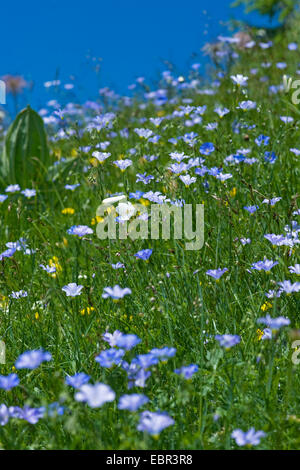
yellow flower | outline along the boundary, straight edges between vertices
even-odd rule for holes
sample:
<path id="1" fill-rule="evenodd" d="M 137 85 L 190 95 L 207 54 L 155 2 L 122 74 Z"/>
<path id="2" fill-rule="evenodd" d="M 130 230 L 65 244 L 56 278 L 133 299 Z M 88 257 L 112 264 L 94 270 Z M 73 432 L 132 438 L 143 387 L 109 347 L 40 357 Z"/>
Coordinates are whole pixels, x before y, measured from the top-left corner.
<path id="1" fill-rule="evenodd" d="M 231 197 L 234 197 L 236 195 L 237 191 L 235 187 L 229 192 L 231 193 L 229 193 Z"/>
<path id="2" fill-rule="evenodd" d="M 257 330 L 256 332 L 258 336 L 258 341 L 260 341 L 261 340 L 263 335 L 264 335 L 264 332 L 262 330 L 258 329 Z"/>
<path id="3" fill-rule="evenodd" d="M 71 155 L 72 157 L 76 157 L 77 155 L 78 154 L 76 149 L 74 147 L 71 151 Z"/>
<path id="4" fill-rule="evenodd" d="M 85 315 L 87 313 L 89 315 L 95 310 L 94 307 L 87 307 L 85 310 L 85 308 L 80 311 L 81 315 Z"/>
<path id="5" fill-rule="evenodd" d="M 105 162 L 99 162 L 96 158 L 92 157 L 93 158 L 90 158 L 89 162 L 94 166 L 92 167 L 97 167 L 99 163 L 103 164 Z"/>
<path id="6" fill-rule="evenodd" d="M 35 314 L 35 319 L 38 320 L 39 318 L 39 314 L 37 311 Z"/>
<path id="7" fill-rule="evenodd" d="M 6 296 L 5 298 L 5 296 L 0 294 L 0 308 L 6 308 L 8 304 L 8 300 Z"/>
<path id="8" fill-rule="evenodd" d="M 272 304 L 270 302 L 266 302 L 261 306 L 261 310 L 264 311 L 268 310 L 268 309 L 272 308 Z"/>
<path id="9" fill-rule="evenodd" d="M 141 197 L 140 202 L 143 206 L 148 206 L 150 203 L 151 202 L 145 199 L 142 198 Z"/>
<path id="10" fill-rule="evenodd" d="M 58 273 L 62 271 L 62 268 L 59 262 L 57 257 L 55 256 L 53 256 L 52 259 L 50 259 L 48 263 L 50 267 L 54 267 L 56 268 L 56 272 L 50 275 L 54 278 L 55 278 Z"/>
<path id="11" fill-rule="evenodd" d="M 68 246 L 68 241 L 64 236 L 63 241 L 64 246 Z"/>
<path id="12" fill-rule="evenodd" d="M 100 216 L 97 216 L 91 220 L 91 225 L 95 225 L 97 223 L 103 222 L 104 220 L 104 218 Z"/>
<path id="13" fill-rule="evenodd" d="M 58 148 L 54 150 L 55 157 L 56 156 L 59 160 L 61 157 L 61 155 L 62 153 L 60 148 Z"/>
<path id="14" fill-rule="evenodd" d="M 76 211 L 72 208 L 65 208 L 61 211 L 63 215 L 64 214 L 68 214 L 73 215 L 75 212 Z"/>

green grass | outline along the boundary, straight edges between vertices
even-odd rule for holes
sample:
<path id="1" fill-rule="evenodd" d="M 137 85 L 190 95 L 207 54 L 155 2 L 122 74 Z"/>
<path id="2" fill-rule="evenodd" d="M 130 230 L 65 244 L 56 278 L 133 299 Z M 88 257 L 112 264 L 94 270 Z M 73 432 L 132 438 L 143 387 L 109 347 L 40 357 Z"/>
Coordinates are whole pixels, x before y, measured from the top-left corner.
<path id="1" fill-rule="evenodd" d="M 237 447 L 230 435 L 235 428 L 263 430 L 266 434 L 257 449 L 299 449 L 299 402 L 300 368 L 291 362 L 292 348 L 288 328 L 283 328 L 272 340 L 258 341 L 257 319 L 266 314 L 289 317 L 291 330 L 299 328 L 299 293 L 270 300 L 271 306 L 266 313 L 261 308 L 268 300 L 264 294 L 279 282 L 288 279 L 297 282 L 297 276 L 289 272 L 288 267 L 299 262 L 299 247 L 274 247 L 263 236 L 268 233 L 283 234 L 285 226 L 296 220 L 297 196 L 299 189 L 299 158 L 288 149 L 300 146 L 299 109 L 291 104 L 291 94 L 269 94 L 269 85 L 281 85 L 283 72 L 297 79 L 299 52 L 287 51 L 287 44 L 295 39 L 297 29 L 291 26 L 271 49 L 239 51 L 240 58 L 225 75 L 213 96 L 200 94 L 191 89 L 169 91 L 178 101 L 174 105 L 169 102 L 159 108 L 150 103 L 140 109 L 141 99 L 138 95 L 130 107 L 108 103 L 108 109 L 116 113 L 112 128 L 87 133 L 86 126 L 90 112 L 78 107 L 82 125 L 78 127 L 68 114 L 57 126 L 76 129 L 74 135 L 51 143 L 52 156 L 66 157 L 71 164 L 61 174 L 57 165 L 44 188 L 37 188 L 37 198 L 27 199 L 16 192 L 0 205 L 0 229 L 1 251 L 5 250 L 5 244 L 25 237 L 34 254 L 28 255 L 18 252 L 0 262 L 0 293 L 5 297 L 0 308 L 0 338 L 6 342 L 6 364 L 0 366 L 1 375 L 12 373 L 17 356 L 26 350 L 43 348 L 52 353 L 53 360 L 32 371 L 18 370 L 21 384 L 9 392 L 0 389 L 0 402 L 10 406 L 42 406 L 59 401 L 65 406 L 65 415 L 42 418 L 35 426 L 16 418 L 0 428 L 0 445 L 5 449 L 229 449 Z M 205 240 L 200 251 L 187 251 L 182 240 L 136 240 L 98 240 L 92 220 L 103 197 L 118 192 L 127 193 L 137 191 L 160 191 L 171 199 L 183 199 L 188 203 L 205 203 Z M 118 398 L 127 392 L 127 377 L 121 367 L 101 368 L 93 358 L 108 346 L 101 338 L 106 329 L 137 334 L 143 341 L 125 356 L 128 360 L 155 347 L 174 346 L 177 350 L 176 356 L 151 368 L 152 374 L 144 389 L 134 388 L 133 392 L 146 394 L 150 400 L 142 409 L 167 411 L 176 422 L 155 438 L 136 430 L 140 414 L 117 409 Z M 213 142 L 216 149 L 206 160 L 207 167 L 222 167 L 234 176 L 223 183 L 212 176 L 197 177 L 197 182 L 188 188 L 168 169 L 171 151 L 184 152 L 191 157 L 199 157 L 199 146 L 205 142 Z M 117 399 L 97 410 L 74 400 L 74 391 L 64 383 L 65 375 L 82 371 L 89 374 L 94 382 L 107 383 L 116 393 Z M 184 123 L 188 116 L 166 119 L 157 130 L 148 119 L 161 114 L 168 117 L 187 97 L 193 106 L 208 105 L 202 123 L 187 128 Z M 87 153 L 80 150 L 81 146 L 93 146 L 108 139 L 111 143 L 107 150 L 112 156 L 103 164 L 91 169 L 91 150 Z M 242 164 L 224 167 L 224 159 L 242 148 L 252 149 L 249 157 L 259 160 L 252 165 Z M 117 303 L 101 297 L 104 287 L 116 285 L 131 288 L 132 293 Z M 213 336 L 226 333 L 241 335 L 241 342 L 228 351 L 222 349 Z M 173 373 L 173 369 L 192 363 L 199 365 L 199 370 L 189 382 Z M 280 262 L 269 274 L 251 270 L 251 264 L 265 258 Z M 94 234 L 81 239 L 67 234 L 69 227 L 82 223 L 93 228 Z M 135 127 L 151 129 L 162 137 L 155 145 L 139 138 L 134 131 Z M 180 139 L 176 147 L 167 140 L 193 131 L 198 133 L 196 145 L 191 148 Z M 85 285 L 81 295 L 72 299 L 65 296 L 62 287 L 71 282 Z M 38 266 L 48 263 L 55 255 L 61 267 L 54 279 Z M 249 86 L 244 89 L 235 87 L 229 76 L 237 73 L 249 76 Z M 111 163 L 122 155 L 133 160 L 133 165 L 123 173 Z M 205 274 L 207 270 L 227 266 L 228 272 L 217 282 Z M 244 112 L 235 108 L 239 102 L 247 99 L 257 102 L 258 109 Z M 147 263 L 132 256 L 142 248 L 152 248 L 154 252 Z M 156 176 L 147 186 L 135 182 L 137 172 Z M 268 147 L 258 147 L 254 141 L 260 133 L 271 137 Z M 264 161 L 264 150 L 276 152 L 277 160 L 273 165 Z M 231 110 L 221 120 L 213 110 L 219 104 Z M 15 300 L 8 296 L 21 288 L 29 292 L 26 298 Z M 263 198 L 283 197 L 274 207 L 262 204 Z M 257 127 L 233 132 L 233 121 Z M 251 215 L 242 208 L 247 205 L 259 205 L 259 210 Z M 109 264 L 119 262 L 125 263 L 126 270 L 113 270 Z M 211 122 L 218 122 L 218 130 L 208 132 L 204 126 Z M 279 116 L 293 116 L 293 123 L 284 125 Z M 74 192 L 64 189 L 65 183 L 81 185 Z M 148 162 L 142 158 L 144 154 L 160 156 L 158 160 Z M 276 68 L 276 63 L 284 61 L 288 64 L 284 72 Z M 238 238 L 250 238 L 252 243 L 243 247 Z M 121 137 L 118 131 L 129 128 L 129 138 Z M 55 135 L 57 128 L 47 126 L 49 137 Z M 74 208 L 75 214 L 62 214 L 63 208 Z M 206 178 L 210 182 L 208 191 L 202 184 Z M 212 88 L 210 83 L 202 83 L 199 88 Z M 269 68 L 261 67 L 263 62 L 272 62 Z M 80 312 L 88 307 L 93 309 L 89 314 Z M 249 73 L 252 68 L 258 68 L 256 76 Z M 131 147 L 136 149 L 136 155 L 128 154 Z M 119 134 L 113 138 L 109 136 L 111 130 Z M 138 119 L 147 117 L 147 121 L 141 124 Z"/>

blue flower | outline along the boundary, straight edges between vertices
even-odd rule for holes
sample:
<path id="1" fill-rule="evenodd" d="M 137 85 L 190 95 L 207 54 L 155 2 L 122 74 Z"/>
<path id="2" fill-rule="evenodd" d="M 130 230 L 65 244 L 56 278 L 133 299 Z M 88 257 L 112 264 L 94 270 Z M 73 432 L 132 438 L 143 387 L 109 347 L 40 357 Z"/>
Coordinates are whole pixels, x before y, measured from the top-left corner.
<path id="1" fill-rule="evenodd" d="M 44 417 L 46 411 L 44 407 L 34 408 L 32 408 L 28 406 L 24 406 L 24 408 L 14 407 L 13 417 L 14 417 L 25 420 L 31 424 L 36 424 L 40 419 Z"/>
<path id="2" fill-rule="evenodd" d="M 210 155 L 215 149 L 214 144 L 209 142 L 201 145 L 200 149 L 199 149 L 201 154 L 204 155 Z"/>
<path id="3" fill-rule="evenodd" d="M 102 295 L 102 298 L 106 299 L 106 298 L 110 297 L 115 300 L 117 300 L 123 298 L 124 296 L 132 293 L 131 289 L 127 288 L 122 289 L 119 285 L 115 285 L 114 287 L 108 287 L 104 288 L 104 291 Z"/>
<path id="4" fill-rule="evenodd" d="M 153 131 L 148 129 L 140 128 L 135 128 L 134 130 L 137 134 L 139 137 L 147 139 L 151 136 L 153 135 Z"/>
<path id="5" fill-rule="evenodd" d="M 226 334 L 222 335 L 215 335 L 215 339 L 220 342 L 219 343 L 219 344 L 226 349 L 228 349 L 234 346 L 239 343 L 241 338 L 237 335 Z"/>
<path id="6" fill-rule="evenodd" d="M 0 194 L 0 203 L 3 203 L 8 197 L 9 196 Z"/>
<path id="7" fill-rule="evenodd" d="M 257 209 L 260 207 L 256 205 L 252 205 L 254 206 L 244 206 L 244 209 L 248 211 L 251 215 L 252 214 L 257 211 Z"/>
<path id="8" fill-rule="evenodd" d="M 5 258 L 9 258 L 13 256 L 16 251 L 16 248 L 10 248 L 6 250 L 0 254 L 0 261 L 1 261 Z"/>
<path id="9" fill-rule="evenodd" d="M 138 387 L 144 388 L 146 383 L 146 380 L 150 377 L 151 373 L 150 371 L 146 371 L 146 370 L 142 368 L 138 360 L 139 359 L 134 358 L 130 364 L 129 364 L 125 361 L 123 361 L 121 365 L 122 369 L 126 371 L 128 378 L 129 382 L 128 383 L 128 387 L 129 389 L 133 387 L 134 385 Z"/>
<path id="10" fill-rule="evenodd" d="M 111 156 L 111 153 L 107 152 L 104 152 L 94 151 L 92 154 L 93 157 L 96 158 L 99 163 L 104 163 L 105 160 Z"/>
<path id="11" fill-rule="evenodd" d="M 223 117 L 230 112 L 230 110 L 226 108 L 217 107 L 214 109 L 214 113 L 215 111 L 219 116 L 221 118 Z"/>
<path id="12" fill-rule="evenodd" d="M 65 408 L 64 406 L 61 406 L 59 402 L 54 402 L 48 405 L 47 413 L 48 411 L 48 416 L 53 417 L 57 416 L 55 415 L 61 416 L 64 414 Z"/>
<path id="13" fill-rule="evenodd" d="M 158 359 L 154 354 L 150 353 L 146 354 L 142 354 L 137 356 L 137 362 L 140 366 L 140 367 L 144 369 L 148 369 L 150 366 L 155 365 L 158 363 Z"/>
<path id="14" fill-rule="evenodd" d="M 119 331 L 120 330 L 115 330 L 113 334 L 109 333 L 110 332 L 105 332 L 102 336 L 103 340 L 109 343 L 110 346 L 112 347 L 116 346 L 118 338 L 124 334 Z"/>
<path id="15" fill-rule="evenodd" d="M 75 283 L 69 283 L 69 284 L 63 287 L 62 290 L 63 291 L 67 294 L 65 295 L 68 296 L 73 297 L 78 296 L 81 294 L 81 290 L 82 290 L 84 286 L 80 285 L 78 285 Z"/>
<path id="16" fill-rule="evenodd" d="M 179 369 L 175 369 L 174 372 L 179 375 L 182 375 L 184 378 L 188 380 L 189 379 L 198 371 L 198 365 L 194 364 L 192 364 L 188 366 L 183 366 Z"/>
<path id="17" fill-rule="evenodd" d="M 279 245 L 284 241 L 284 237 L 283 235 L 267 234 L 263 236 L 265 238 L 273 244 L 271 245 Z"/>
<path id="18" fill-rule="evenodd" d="M 187 174 L 188 175 L 180 175 L 179 178 L 185 185 L 187 187 L 191 184 L 196 182 L 197 181 L 196 177 L 191 177 L 191 176 Z"/>
<path id="19" fill-rule="evenodd" d="M 176 348 L 170 347 L 164 347 L 160 349 L 156 348 L 155 348 L 150 351 L 150 354 L 154 355 L 154 356 L 163 361 L 175 356 L 176 352 Z"/>
<path id="20" fill-rule="evenodd" d="M 65 185 L 65 189 L 73 191 L 78 187 L 80 186 L 79 182 L 78 184 L 71 185 L 69 184 Z"/>
<path id="21" fill-rule="evenodd" d="M 79 225 L 77 226 L 73 225 L 69 230 L 68 228 L 67 233 L 71 235 L 75 235 L 79 237 L 84 237 L 82 236 L 88 235 L 93 233 L 93 230 L 87 226 L 83 225 Z"/>
<path id="22" fill-rule="evenodd" d="M 280 120 L 286 124 L 291 123 L 295 120 L 292 117 L 288 116 L 280 116 Z"/>
<path id="23" fill-rule="evenodd" d="M 90 376 L 82 372 L 78 373 L 74 374 L 76 375 L 66 377 L 65 382 L 67 385 L 71 386 L 76 389 L 81 387 L 81 386 L 85 384 L 90 380 Z"/>
<path id="24" fill-rule="evenodd" d="M 96 355 L 95 361 L 99 363 L 101 365 L 100 366 L 109 368 L 113 366 L 114 364 L 119 365 L 125 353 L 126 352 L 122 349 L 118 349 L 110 348 L 112 349 L 105 350 L 101 352 L 97 357 Z"/>
<path id="25" fill-rule="evenodd" d="M 55 266 L 51 266 L 40 264 L 39 266 L 45 271 L 49 274 L 54 273 L 56 272 L 56 268 Z"/>
<path id="26" fill-rule="evenodd" d="M 12 193 L 20 191 L 21 188 L 20 187 L 18 184 L 14 184 L 16 185 L 11 185 L 7 186 L 7 189 L 6 187 L 5 192 L 10 193 Z"/>
<path id="27" fill-rule="evenodd" d="M 138 200 L 142 198 L 144 193 L 145 192 L 139 191 L 134 192 L 136 193 L 131 192 L 129 193 L 129 197 L 130 199 L 134 199 Z"/>
<path id="28" fill-rule="evenodd" d="M 122 410 L 126 409 L 130 411 L 135 411 L 142 406 L 148 402 L 149 400 L 145 395 L 141 394 L 126 394 L 122 396 L 121 396 L 119 401 L 118 408 Z"/>
<path id="29" fill-rule="evenodd" d="M 289 269 L 290 273 L 291 273 L 295 274 L 300 275 L 300 264 L 295 264 L 295 266 L 289 266 Z"/>
<path id="30" fill-rule="evenodd" d="M 115 393 L 108 385 L 101 383 L 96 383 L 95 385 L 87 384 L 83 385 L 75 395 L 75 400 L 79 402 L 85 402 L 92 408 L 96 408 L 100 407 L 105 403 L 114 401 L 115 397 Z"/>
<path id="31" fill-rule="evenodd" d="M 150 257 L 153 251 L 152 249 L 144 249 L 139 251 L 138 251 L 134 256 L 139 259 L 144 260 L 148 260 Z"/>
<path id="32" fill-rule="evenodd" d="M 283 198 L 280 197 L 275 197 L 269 200 L 270 199 L 265 199 L 261 202 L 264 204 L 268 204 L 272 206 L 273 206 Z"/>
<path id="33" fill-rule="evenodd" d="M 123 159 L 125 160 L 118 160 L 113 162 L 115 165 L 116 166 L 123 171 L 125 171 L 126 168 L 132 164 L 132 160 L 128 159 Z"/>
<path id="34" fill-rule="evenodd" d="M 260 147 L 262 145 L 267 146 L 269 144 L 270 138 L 271 137 L 265 136 L 261 134 L 262 135 L 260 135 L 255 139 L 255 143 Z"/>
<path id="35" fill-rule="evenodd" d="M 35 196 L 36 196 L 36 190 L 32 189 L 26 189 L 20 192 L 27 198 L 31 198 Z"/>
<path id="36" fill-rule="evenodd" d="M 140 421 L 137 428 L 140 431 L 147 432 L 152 435 L 159 435 L 162 430 L 174 424 L 175 421 L 166 413 L 156 412 L 144 411 L 140 416 Z"/>
<path id="37" fill-rule="evenodd" d="M 220 278 L 224 273 L 228 271 L 228 268 L 222 268 L 224 269 L 219 268 L 215 270 L 209 270 L 205 273 L 208 275 L 212 277 L 216 280 L 220 279 Z"/>
<path id="38" fill-rule="evenodd" d="M 0 375 L 0 389 L 3 389 L 7 391 L 10 390 L 20 384 L 18 383 L 20 382 L 18 377 L 17 374 L 13 373 L 11 375 L 5 376 Z"/>
<path id="39" fill-rule="evenodd" d="M 50 353 L 41 349 L 39 350 L 33 350 L 27 351 L 21 354 L 18 358 L 15 364 L 16 369 L 34 369 L 38 367 L 41 363 L 45 361 L 47 362 L 52 360 L 52 357 Z"/>
<path id="40" fill-rule="evenodd" d="M 133 334 L 121 334 L 116 340 L 116 346 L 117 346 L 126 350 L 130 350 L 134 347 L 141 342 L 141 339 L 137 336 Z"/>
<path id="41" fill-rule="evenodd" d="M 266 151 L 264 155 L 265 155 L 264 160 L 265 158 L 265 161 L 271 164 L 274 164 L 277 158 L 277 157 L 274 152 L 270 152 Z"/>
<path id="42" fill-rule="evenodd" d="M 136 183 L 138 182 L 142 182 L 147 185 L 148 183 L 149 185 L 150 181 L 154 179 L 154 176 L 150 175 L 147 176 L 145 171 L 145 173 L 143 174 L 138 173 L 136 174 L 137 180 L 136 178 Z"/>
<path id="43" fill-rule="evenodd" d="M 272 268 L 278 264 L 278 262 L 276 261 L 265 259 L 264 261 L 260 261 L 252 264 L 251 269 L 260 271 L 263 270 L 267 272 L 269 272 Z"/>
<path id="44" fill-rule="evenodd" d="M 240 429 L 237 429 L 232 432 L 231 437 L 235 440 L 237 445 L 240 446 L 244 446 L 248 445 L 250 446 L 259 444 L 262 437 L 264 437 L 267 435 L 262 431 L 255 431 L 255 427 L 251 427 L 248 431 L 244 432 Z"/>
<path id="45" fill-rule="evenodd" d="M 114 269 L 121 269 L 125 268 L 124 264 L 119 262 L 115 263 L 117 264 L 111 264 L 111 267 Z"/>
<path id="46" fill-rule="evenodd" d="M 250 100 L 247 100 L 245 101 L 240 102 L 238 107 L 236 108 L 239 109 L 240 109 L 244 111 L 255 109 L 256 109 L 257 103 Z"/>
<path id="47" fill-rule="evenodd" d="M 21 290 L 19 291 L 13 291 L 10 295 L 11 298 L 18 299 L 23 298 L 28 296 L 28 295 L 27 291 Z"/>
<path id="48" fill-rule="evenodd" d="M 9 410 L 5 404 L 0 404 L 0 426 L 2 426 L 6 425 L 9 420 L 10 417 Z"/>
<path id="49" fill-rule="evenodd" d="M 282 327 L 287 326 L 290 324 L 290 320 L 288 318 L 281 316 L 280 316 L 276 318 L 271 318 L 269 314 L 267 314 L 266 317 L 259 318 L 257 321 L 258 323 L 262 323 L 266 325 L 270 328 L 270 329 L 275 331 L 280 329 Z"/>

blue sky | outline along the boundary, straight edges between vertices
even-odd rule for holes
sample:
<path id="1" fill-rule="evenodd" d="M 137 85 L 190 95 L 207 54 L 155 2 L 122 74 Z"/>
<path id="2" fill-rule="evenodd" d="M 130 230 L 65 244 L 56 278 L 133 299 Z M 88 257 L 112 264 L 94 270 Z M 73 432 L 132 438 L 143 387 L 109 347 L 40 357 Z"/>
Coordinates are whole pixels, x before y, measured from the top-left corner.
<path id="1" fill-rule="evenodd" d="M 5 46 L 0 63 L 0 74 L 21 74 L 27 79 L 33 80 L 35 84 L 32 95 L 27 95 L 27 100 L 34 100 L 36 104 L 41 104 L 45 97 L 42 84 L 58 76 L 65 82 L 70 82 L 70 76 L 76 76 L 77 92 L 88 99 L 95 98 L 96 90 L 101 86 L 108 85 L 120 92 L 126 93 L 127 87 L 137 76 L 144 76 L 155 79 L 162 68 L 162 59 L 175 63 L 181 72 L 192 62 L 191 55 L 195 54 L 194 61 L 199 61 L 200 50 L 205 42 L 226 31 L 220 22 L 225 22 L 234 16 L 242 18 L 242 9 L 230 9 L 231 0 L 105 0 L 61 0 L 33 1 L 15 0 L 1 4 L 1 44 Z M 100 65 L 100 73 L 96 74 L 93 70 L 96 64 Z M 94 62 L 92 58 L 102 58 Z"/>

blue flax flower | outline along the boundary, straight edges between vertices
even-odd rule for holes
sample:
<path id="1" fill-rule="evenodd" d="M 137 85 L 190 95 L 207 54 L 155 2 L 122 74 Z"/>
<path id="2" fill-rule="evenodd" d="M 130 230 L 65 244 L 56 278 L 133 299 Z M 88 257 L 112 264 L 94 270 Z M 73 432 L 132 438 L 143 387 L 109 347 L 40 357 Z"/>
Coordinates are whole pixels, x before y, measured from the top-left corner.
<path id="1" fill-rule="evenodd" d="M 174 424 L 175 421 L 166 413 L 156 412 L 144 411 L 140 416 L 140 421 L 137 428 L 140 431 L 147 432 L 152 435 L 159 435 L 162 430 Z"/>
<path id="2" fill-rule="evenodd" d="M 151 249 L 144 249 L 139 251 L 134 255 L 134 256 L 139 259 L 144 260 L 148 260 L 152 254 L 153 250 Z"/>
<path id="3" fill-rule="evenodd" d="M 191 379 L 194 374 L 198 371 L 198 365 L 194 364 L 192 364 L 188 366 L 182 366 L 181 368 L 177 369 L 174 370 L 175 373 L 182 376 L 186 379 Z"/>
<path id="4" fill-rule="evenodd" d="M 8 407 L 4 404 L 0 404 L 0 426 L 2 426 L 6 425 L 9 420 L 10 416 Z"/>
<path id="5" fill-rule="evenodd" d="M 216 335 L 215 338 L 218 342 L 219 340 L 219 344 L 226 349 L 229 349 L 234 346 L 240 343 L 240 336 L 236 335 L 226 334 L 222 335 Z"/>
<path id="6" fill-rule="evenodd" d="M 116 342 L 116 346 L 123 348 L 126 350 L 130 350 L 134 347 L 141 342 L 141 340 L 137 335 L 131 334 L 122 334 L 117 338 Z"/>
<path id="7" fill-rule="evenodd" d="M 96 383 L 95 385 L 87 384 L 83 385 L 75 395 L 75 400 L 79 402 L 85 402 L 92 408 L 96 408 L 100 407 L 105 403 L 114 401 L 115 397 L 115 393 L 108 385 L 101 383 Z"/>
<path id="8" fill-rule="evenodd" d="M 209 270 L 205 273 L 208 275 L 212 277 L 216 280 L 219 280 L 222 275 L 229 270 L 227 269 L 229 268 L 222 268 L 224 269 L 219 268 L 215 270 Z"/>
<path id="9" fill-rule="evenodd" d="M 93 233 L 93 230 L 87 226 L 83 225 L 79 225 L 77 226 L 73 225 L 69 230 L 68 228 L 67 233 L 71 235 L 75 235 L 79 237 L 82 237 Z"/>
<path id="10" fill-rule="evenodd" d="M 150 354 L 154 355 L 156 357 L 160 360 L 164 361 L 170 358 L 175 356 L 176 352 L 176 348 L 170 347 L 164 347 L 162 348 L 155 348 L 150 351 Z"/>
<path id="11" fill-rule="evenodd" d="M 66 377 L 65 382 L 67 385 L 71 386 L 76 389 L 81 387 L 81 386 L 85 384 L 90 380 L 90 376 L 82 372 L 78 373 L 74 374 L 76 375 Z"/>
<path id="12" fill-rule="evenodd" d="M 275 331 L 280 329 L 282 327 L 287 326 L 290 324 L 290 320 L 288 318 L 281 316 L 280 316 L 276 318 L 270 318 L 272 317 L 268 314 L 267 313 L 266 317 L 259 318 L 257 321 L 258 323 L 262 323 L 267 325 L 270 329 L 271 330 Z"/>
<path id="13" fill-rule="evenodd" d="M 41 363 L 45 361 L 48 362 L 52 360 L 52 357 L 50 353 L 41 349 L 37 350 L 33 350 L 27 351 L 21 354 L 18 358 L 15 364 L 16 369 L 34 369 L 38 367 Z"/>
<path id="14" fill-rule="evenodd" d="M 209 142 L 207 143 L 202 144 L 199 150 L 202 155 L 210 155 L 215 149 L 214 144 Z"/>
<path id="15" fill-rule="evenodd" d="M 144 405 L 145 404 L 149 401 L 148 397 L 142 394 L 126 394 L 122 396 L 121 396 L 119 401 L 118 408 L 122 410 L 137 411 L 137 409 Z"/>
<path id="16" fill-rule="evenodd" d="M 63 291 L 66 293 L 66 296 L 71 297 L 79 296 L 81 293 L 81 289 L 82 291 L 83 287 L 82 285 L 78 285 L 75 283 L 69 283 L 69 284 L 63 287 L 62 290 Z"/>
<path id="17" fill-rule="evenodd" d="M 251 269 L 260 271 L 263 270 L 267 272 L 269 272 L 272 268 L 278 264 L 278 262 L 276 261 L 266 259 L 263 261 L 259 261 L 257 262 L 252 264 Z"/>
<path id="18" fill-rule="evenodd" d="M 4 389 L 4 390 L 8 391 L 20 384 L 18 383 L 20 382 L 18 377 L 17 374 L 13 373 L 11 375 L 5 376 L 0 375 L 0 389 Z"/>
<path id="19" fill-rule="evenodd" d="M 260 207 L 256 205 L 252 205 L 254 206 L 244 206 L 244 209 L 248 211 L 251 215 L 252 214 L 257 211 L 257 209 Z"/>
<path id="20" fill-rule="evenodd" d="M 97 357 L 96 355 L 95 361 L 99 363 L 101 365 L 100 366 L 109 368 L 113 366 L 114 364 L 119 365 L 125 353 L 126 352 L 122 349 L 118 349 L 110 348 L 112 349 L 105 350 L 101 352 Z"/>
<path id="21" fill-rule="evenodd" d="M 130 288 L 126 288 L 122 289 L 119 285 L 115 285 L 114 287 L 108 287 L 104 288 L 104 291 L 102 295 L 102 298 L 106 299 L 106 298 L 110 297 L 114 300 L 118 300 L 122 298 L 126 295 L 131 294 L 132 292 Z"/>
<path id="22" fill-rule="evenodd" d="M 231 437 L 235 440 L 237 445 L 240 446 L 247 446 L 258 445 L 260 442 L 261 438 L 266 436 L 266 434 L 262 431 L 255 431 L 255 427 L 251 427 L 248 431 L 244 432 L 240 429 L 237 429 L 232 432 Z"/>

